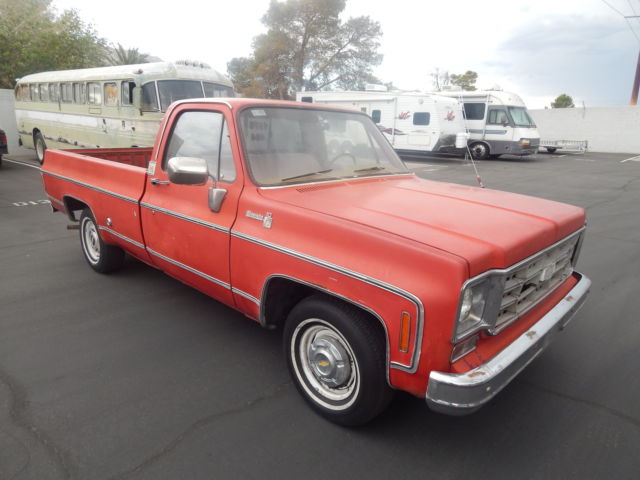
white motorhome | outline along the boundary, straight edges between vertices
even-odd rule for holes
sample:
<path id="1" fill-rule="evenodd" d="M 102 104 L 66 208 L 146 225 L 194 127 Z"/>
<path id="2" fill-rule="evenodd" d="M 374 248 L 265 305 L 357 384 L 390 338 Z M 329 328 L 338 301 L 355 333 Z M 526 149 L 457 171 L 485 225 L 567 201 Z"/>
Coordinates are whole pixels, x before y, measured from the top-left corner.
<path id="1" fill-rule="evenodd" d="M 409 153 L 429 152 L 462 153 L 465 149 L 456 147 L 456 135 L 465 135 L 465 126 L 461 106 L 457 100 L 448 97 L 430 93 L 394 92 L 371 88 L 377 86 L 368 86 L 366 91 L 314 91 L 298 92 L 296 98 L 299 102 L 320 103 L 351 108 L 367 113 L 385 135 L 396 150 Z"/>
<path id="2" fill-rule="evenodd" d="M 469 147 L 473 156 L 478 159 L 495 158 L 503 154 L 520 155 L 527 155 L 536 153 L 540 142 L 540 136 L 536 126 L 528 112 L 525 104 L 519 96 L 513 93 L 497 90 L 490 91 L 457 91 L 439 92 L 443 95 L 456 99 L 463 104 L 467 130 L 469 134 Z"/>

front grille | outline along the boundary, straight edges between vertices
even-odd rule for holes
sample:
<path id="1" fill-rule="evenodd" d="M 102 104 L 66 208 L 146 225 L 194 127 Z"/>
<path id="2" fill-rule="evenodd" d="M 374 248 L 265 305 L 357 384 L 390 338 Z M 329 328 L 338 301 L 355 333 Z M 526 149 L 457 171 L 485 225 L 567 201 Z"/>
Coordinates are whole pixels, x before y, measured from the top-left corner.
<path id="1" fill-rule="evenodd" d="M 572 274 L 573 270 L 572 260 L 580 235 L 574 235 L 564 241 L 540 253 L 509 270 L 505 276 L 504 292 L 502 298 L 498 318 L 494 328 L 489 332 L 495 334 L 519 318 L 541 301 Z"/>

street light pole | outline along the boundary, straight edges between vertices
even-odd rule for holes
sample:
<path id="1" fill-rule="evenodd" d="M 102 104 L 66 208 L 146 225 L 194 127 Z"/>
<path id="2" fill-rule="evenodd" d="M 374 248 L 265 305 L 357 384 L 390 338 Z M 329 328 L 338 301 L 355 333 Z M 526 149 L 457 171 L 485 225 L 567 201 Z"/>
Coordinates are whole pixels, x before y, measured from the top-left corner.
<path id="1" fill-rule="evenodd" d="M 634 106 L 637 105 L 638 100 L 638 96 L 640 88 L 640 52 L 639 52 L 636 71 L 635 77 L 632 89 L 630 105 Z"/>

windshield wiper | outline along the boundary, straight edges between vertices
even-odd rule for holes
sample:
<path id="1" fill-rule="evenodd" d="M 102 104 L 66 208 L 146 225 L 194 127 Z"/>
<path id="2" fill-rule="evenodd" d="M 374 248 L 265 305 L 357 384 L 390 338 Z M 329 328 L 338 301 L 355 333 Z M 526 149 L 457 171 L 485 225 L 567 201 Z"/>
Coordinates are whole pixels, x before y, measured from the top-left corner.
<path id="1" fill-rule="evenodd" d="M 352 172 L 356 173 L 368 171 L 373 171 L 386 170 L 386 167 L 380 166 L 373 166 L 364 168 L 361 169 L 357 169 Z"/>
<path id="2" fill-rule="evenodd" d="M 284 178 L 280 180 L 283 182 L 288 181 L 315 175 L 320 174 L 328 173 L 332 171 L 334 169 L 329 169 L 325 170 L 314 172 L 307 173 L 295 176 Z"/>

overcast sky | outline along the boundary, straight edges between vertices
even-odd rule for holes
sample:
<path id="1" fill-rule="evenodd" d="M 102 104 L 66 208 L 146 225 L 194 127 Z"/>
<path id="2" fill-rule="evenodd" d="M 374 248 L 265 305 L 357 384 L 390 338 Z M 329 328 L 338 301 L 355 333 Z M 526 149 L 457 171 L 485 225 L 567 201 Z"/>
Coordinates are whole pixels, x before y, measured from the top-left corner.
<path id="1" fill-rule="evenodd" d="M 403 89 L 431 90 L 431 74 L 437 69 L 459 74 L 471 69 L 478 73 L 477 87 L 483 88 L 500 87 L 520 94 L 530 108 L 543 108 L 562 92 L 571 95 L 578 106 L 628 105 L 640 46 L 640 19 L 624 19 L 622 15 L 640 14 L 640 0 L 527 0 L 396 0 L 381 2 L 366 0 L 348 0 L 344 17 L 366 15 L 381 23 L 383 34 L 380 48 L 385 60 L 374 72 L 381 79 Z M 73 8 L 107 40 L 170 61 L 181 59 L 197 59 L 224 73 L 231 57 L 250 55 L 253 37 L 266 31 L 260 20 L 268 8 L 269 0 L 182 0 L 171 2 L 140 0 L 52 0 L 58 10 Z"/>

